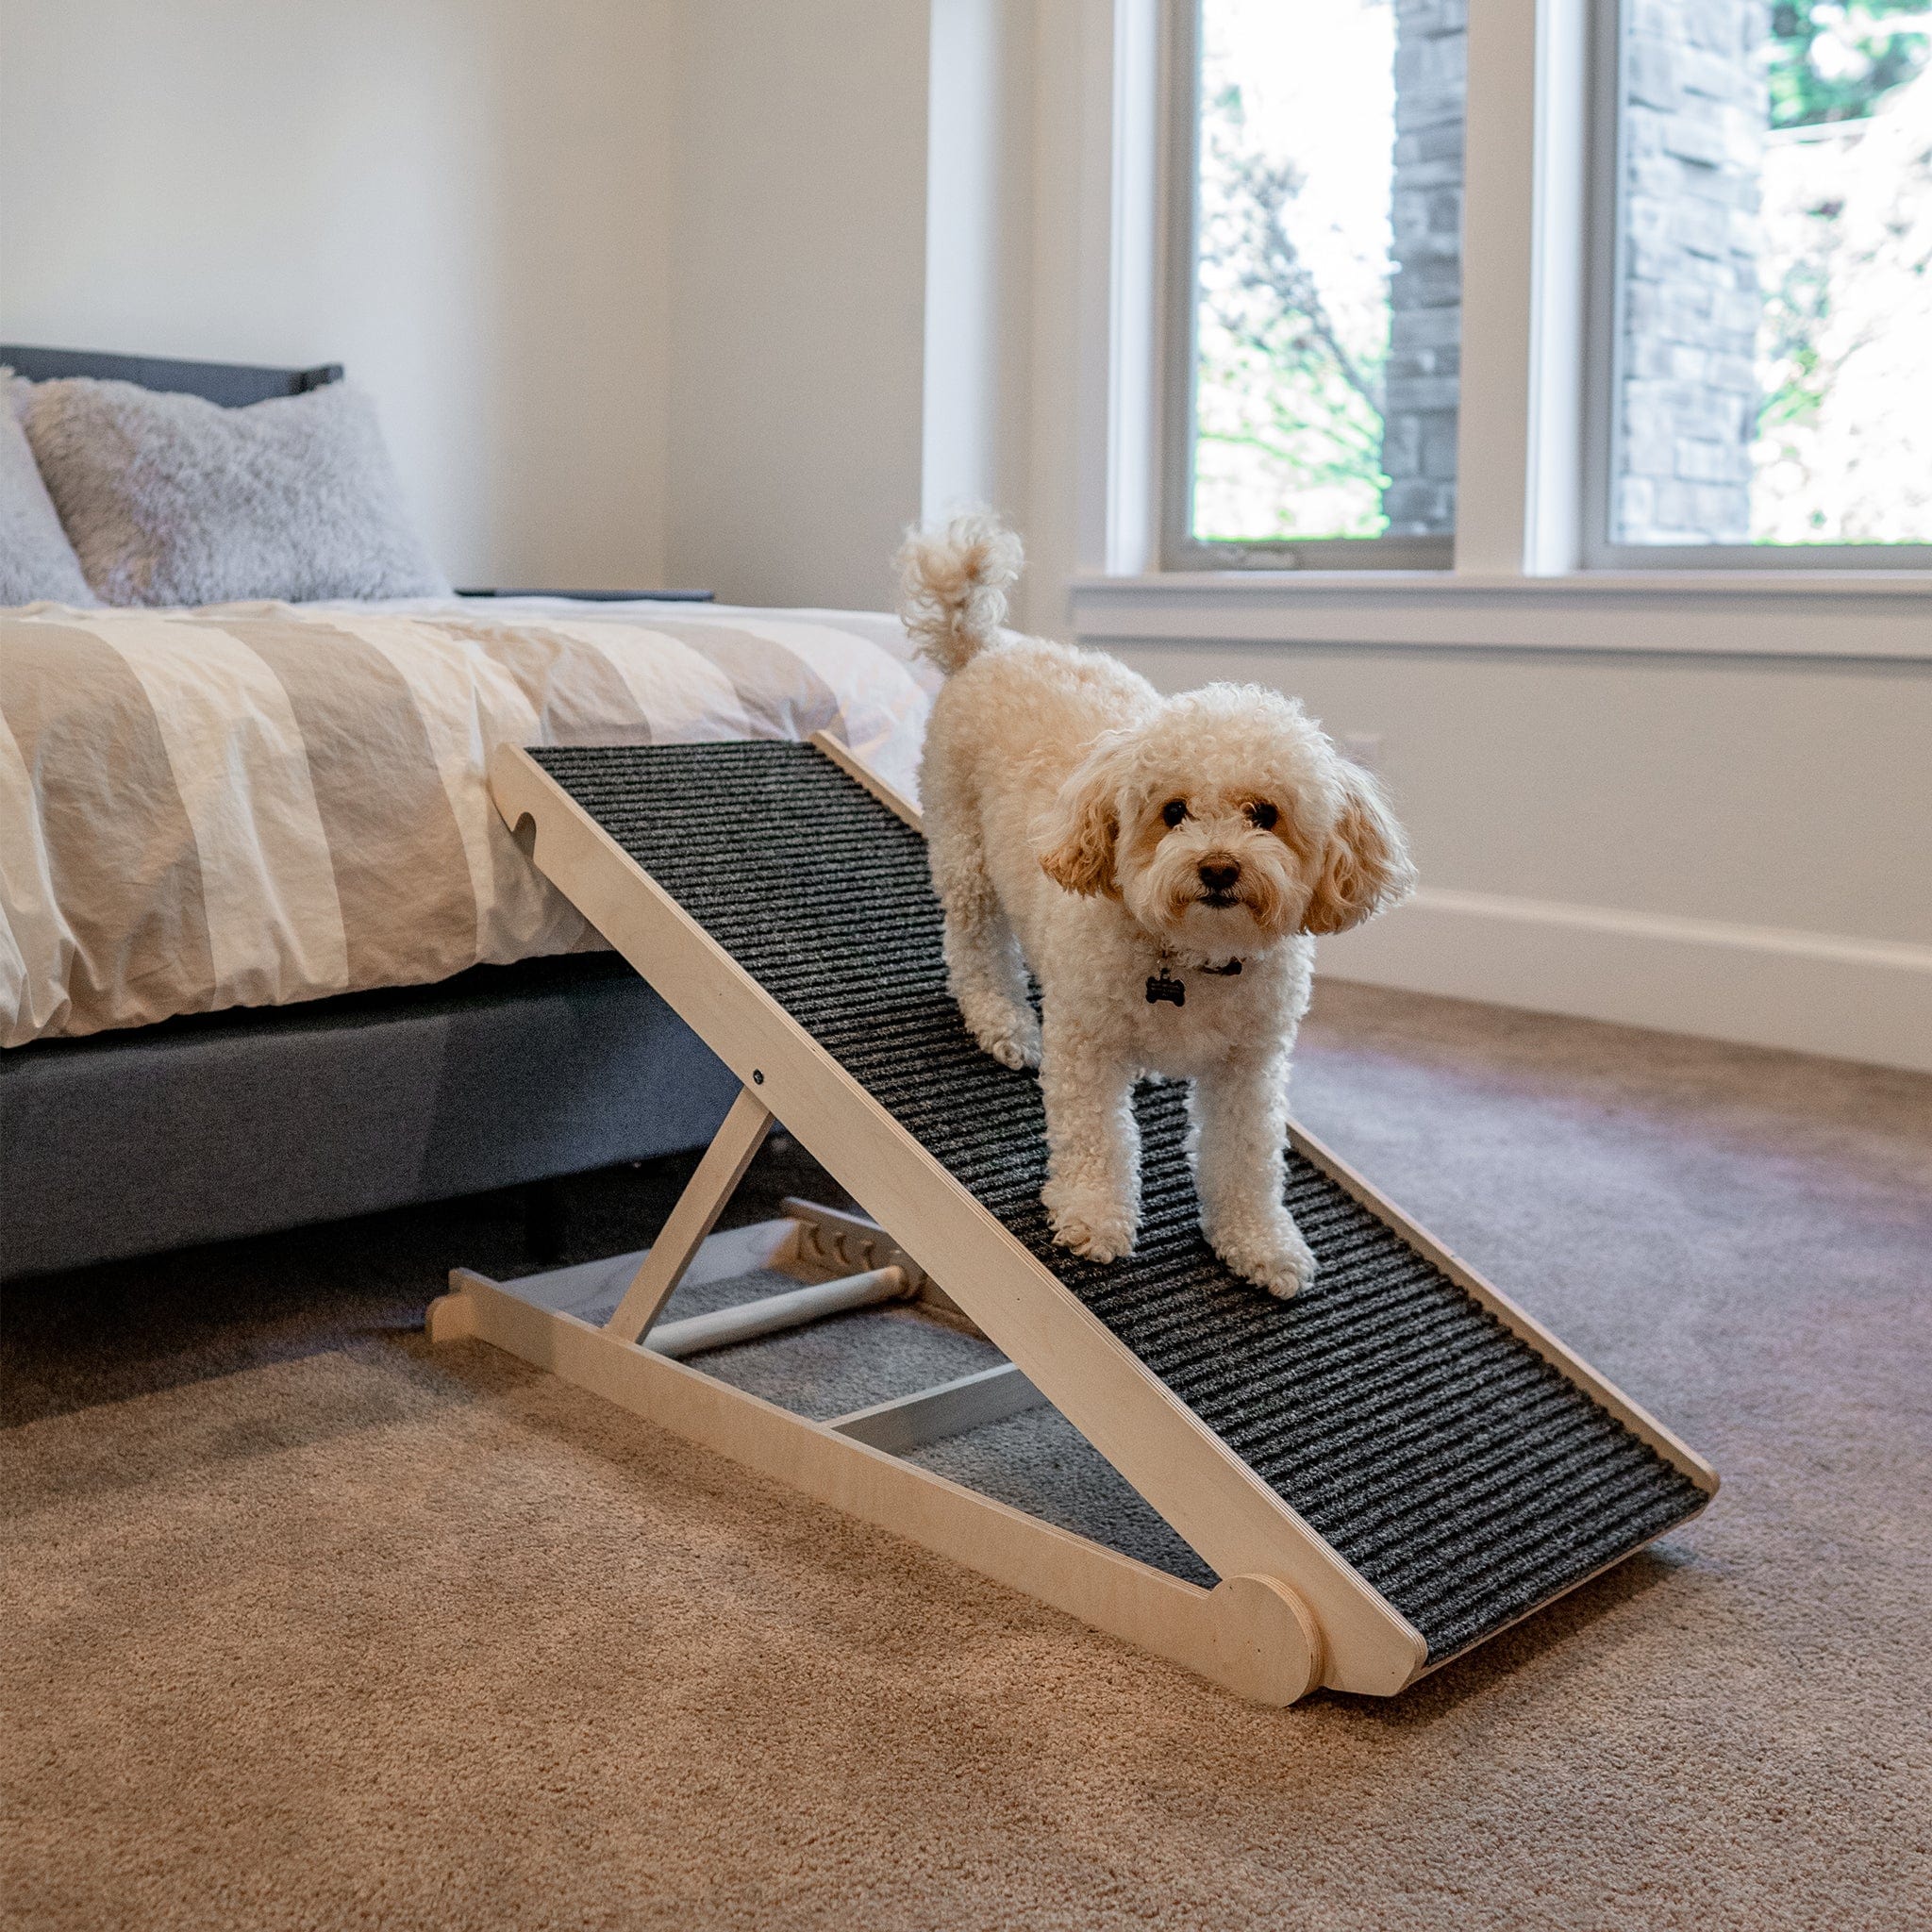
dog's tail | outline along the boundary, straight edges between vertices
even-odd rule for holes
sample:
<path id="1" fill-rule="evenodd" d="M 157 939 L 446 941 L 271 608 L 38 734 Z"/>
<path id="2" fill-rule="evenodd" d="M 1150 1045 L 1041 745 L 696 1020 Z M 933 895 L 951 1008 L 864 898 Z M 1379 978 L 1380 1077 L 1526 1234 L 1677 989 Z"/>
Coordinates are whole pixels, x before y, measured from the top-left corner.
<path id="1" fill-rule="evenodd" d="M 903 591 L 899 609 L 904 625 L 922 652 L 950 676 L 958 671 L 984 648 L 997 640 L 1008 608 L 1007 591 L 1018 579 L 1023 562 L 1022 541 L 990 512 L 976 511 L 957 516 L 941 532 L 909 532 L 896 560 Z"/>

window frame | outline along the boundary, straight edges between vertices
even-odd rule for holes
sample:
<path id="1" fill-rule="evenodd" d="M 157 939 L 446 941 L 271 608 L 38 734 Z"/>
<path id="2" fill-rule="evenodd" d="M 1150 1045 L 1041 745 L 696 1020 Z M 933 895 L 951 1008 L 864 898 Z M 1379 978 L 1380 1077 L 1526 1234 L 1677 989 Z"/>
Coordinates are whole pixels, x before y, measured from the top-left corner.
<path id="1" fill-rule="evenodd" d="M 1586 384 L 1579 489 L 1579 566 L 1585 572 L 1740 571 L 1924 571 L 1932 568 L 1932 543 L 1708 544 L 1641 544 L 1618 541 L 1613 535 L 1612 515 L 1620 453 L 1618 408 L 1624 370 L 1623 259 L 1624 210 L 1628 171 L 1624 107 L 1626 72 L 1625 0 L 1589 0 L 1587 153 L 1587 279 L 1582 352 Z"/>
<path id="2" fill-rule="evenodd" d="M 1191 528 L 1194 490 L 1198 326 L 1196 243 L 1199 194 L 1201 11 L 1205 0 L 1173 0 L 1165 49 L 1166 100 L 1160 175 L 1164 192 L 1160 278 L 1165 293 L 1159 489 L 1159 555 L 1162 568 L 1174 572 L 1451 570 L 1455 562 L 1455 535 L 1212 541 L 1196 538 Z"/>
<path id="3" fill-rule="evenodd" d="M 1467 153 L 1457 517 L 1454 536 L 1208 542 L 1191 536 L 1195 372 L 1194 256 L 1199 99 L 1199 0 L 1101 0 L 1128 43 L 1139 21 L 1163 17 L 1146 50 L 1159 74 L 1148 249 L 1152 331 L 1131 320 L 1136 278 L 1117 258 L 1110 300 L 1115 373 L 1134 385 L 1134 346 L 1143 342 L 1153 435 L 1108 435 L 1106 559 L 1096 581 L 1152 571 L 1183 578 L 1352 577 L 1370 584 L 1405 572 L 1417 589 L 1505 577 L 1512 581 L 1770 583 L 1797 578 L 1922 591 L 1932 587 L 1932 544 L 1651 545 L 1610 541 L 1615 409 L 1623 338 L 1618 262 L 1624 175 L 1623 85 L 1624 0 L 1471 0 Z M 1130 132 L 1116 98 L 1113 141 Z M 1109 221 L 1118 249 L 1124 213 L 1116 201 Z M 1462 486 L 1476 474 L 1491 479 L 1473 496 Z M 1131 483 L 1119 464 L 1144 465 Z"/>

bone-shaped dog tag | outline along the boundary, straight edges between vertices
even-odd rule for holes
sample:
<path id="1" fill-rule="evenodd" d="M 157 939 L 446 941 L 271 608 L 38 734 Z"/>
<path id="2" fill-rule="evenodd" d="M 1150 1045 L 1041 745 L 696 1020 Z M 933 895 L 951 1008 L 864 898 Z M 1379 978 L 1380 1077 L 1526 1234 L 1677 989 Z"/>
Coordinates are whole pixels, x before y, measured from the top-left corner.
<path id="1" fill-rule="evenodd" d="M 1168 1001 L 1179 1008 L 1185 1005 L 1185 983 L 1169 975 L 1163 967 L 1157 975 L 1150 976 L 1146 982 L 1146 1000 L 1149 1005 Z"/>

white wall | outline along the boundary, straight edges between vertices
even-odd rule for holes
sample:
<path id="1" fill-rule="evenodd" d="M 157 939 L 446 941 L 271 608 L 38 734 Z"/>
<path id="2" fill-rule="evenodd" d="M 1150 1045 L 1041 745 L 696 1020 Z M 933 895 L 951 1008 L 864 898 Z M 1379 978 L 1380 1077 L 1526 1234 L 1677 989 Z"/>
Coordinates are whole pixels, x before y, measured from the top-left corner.
<path id="1" fill-rule="evenodd" d="M 284 365 L 339 359 L 376 397 L 409 494 L 434 549 L 458 582 L 706 586 L 738 601 L 881 606 L 891 593 L 887 559 L 921 506 L 928 6 L 922 0 L 110 0 L 9 7 L 0 56 L 0 340 Z"/>
<path id="2" fill-rule="evenodd" d="M 1095 417 L 1105 404 L 1104 386 L 1096 387 L 1091 350 L 1107 326 L 1107 263 L 1104 233 L 1096 238 L 1091 215 L 1111 192 L 1110 170 L 1095 179 L 1096 153 L 1106 140 L 1091 125 L 1108 111 L 1112 39 L 1104 0 L 1037 0 L 1033 38 L 1034 73 L 1029 123 L 1008 125 L 1005 140 L 1031 156 L 1032 245 L 1030 266 L 1029 422 L 1024 497 L 1014 508 L 1027 546 L 1028 571 L 1015 604 L 1015 621 L 1037 630 L 1063 634 L 1069 616 L 1067 586 L 1083 566 L 1104 560 L 1104 521 L 1082 497 L 1083 454 L 1105 430 Z"/>
<path id="3" fill-rule="evenodd" d="M 1008 136 L 1031 126 L 1034 17 L 1030 0 L 932 0 L 930 18 L 922 422 L 922 520 L 933 524 L 963 508 L 986 504 L 1014 516 L 1026 499 L 1030 404 L 1033 174 L 1031 143 Z"/>
<path id="4" fill-rule="evenodd" d="M 1333 732 L 1379 734 L 1382 773 L 1415 826 L 1417 853 L 1430 883 L 1442 889 L 1624 908 L 1646 913 L 1932 944 L 1932 897 L 1918 888 L 1932 805 L 1932 675 L 1924 670 L 1690 658 L 1643 660 L 1432 650 L 1186 644 L 1123 649 L 1151 675 L 1176 688 L 1212 678 L 1262 681 L 1296 691 Z"/>
<path id="5" fill-rule="evenodd" d="M 1299 695 L 1334 733 L 1379 737 L 1381 772 L 1411 833 L 1424 888 L 1416 904 L 1322 948 L 1323 968 L 1341 976 L 1932 1070 L 1932 665 L 1322 646 L 1178 642 L 1115 646 L 1157 683 L 1176 690 L 1215 677 L 1266 683 Z"/>
<path id="6" fill-rule="evenodd" d="M 425 536 L 456 581 L 657 584 L 663 570 L 669 144 L 669 0 L 64 0 L 7 7 L 0 61 L 0 340 L 282 365 L 338 359 L 375 394 Z"/>
<path id="7" fill-rule="evenodd" d="M 889 558 L 921 506 L 927 47 L 927 0 L 694 0 L 680 12 L 670 364 L 667 565 L 674 580 L 713 588 L 726 601 L 881 608 L 890 595 Z"/>

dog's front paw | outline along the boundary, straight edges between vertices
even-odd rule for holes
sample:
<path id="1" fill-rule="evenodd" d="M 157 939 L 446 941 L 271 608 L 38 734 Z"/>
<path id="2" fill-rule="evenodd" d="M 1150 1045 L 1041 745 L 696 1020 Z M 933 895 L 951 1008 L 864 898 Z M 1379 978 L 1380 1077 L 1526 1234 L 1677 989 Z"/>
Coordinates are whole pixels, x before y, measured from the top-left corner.
<path id="1" fill-rule="evenodd" d="M 1037 1026 L 1030 1035 L 1008 1033 L 980 1038 L 978 1044 L 1005 1066 L 1015 1070 L 1027 1067 L 1038 1067 L 1041 1059 L 1041 1044 Z"/>
<path id="2" fill-rule="evenodd" d="M 1054 1223 L 1055 1244 L 1066 1248 L 1085 1258 L 1101 1263 L 1109 1263 L 1131 1254 L 1133 1242 L 1133 1229 L 1117 1224 L 1092 1227 L 1080 1216 L 1068 1216 Z"/>
<path id="3" fill-rule="evenodd" d="M 1230 1270 L 1279 1298 L 1288 1299 L 1313 1281 L 1317 1266 L 1314 1256 L 1291 1220 L 1284 1224 L 1257 1235 L 1209 1235 L 1210 1242 Z"/>
<path id="4" fill-rule="evenodd" d="M 1029 1008 L 967 1013 L 968 1024 L 980 1048 L 1008 1068 L 1037 1067 L 1041 1061 L 1041 1039 L 1039 1020 Z"/>
<path id="5" fill-rule="evenodd" d="M 1135 1215 L 1120 1206 L 1078 1197 L 1057 1200 L 1051 1188 L 1041 1196 L 1049 1213 L 1055 1242 L 1088 1259 L 1106 1264 L 1131 1254 L 1137 1230 Z"/>

